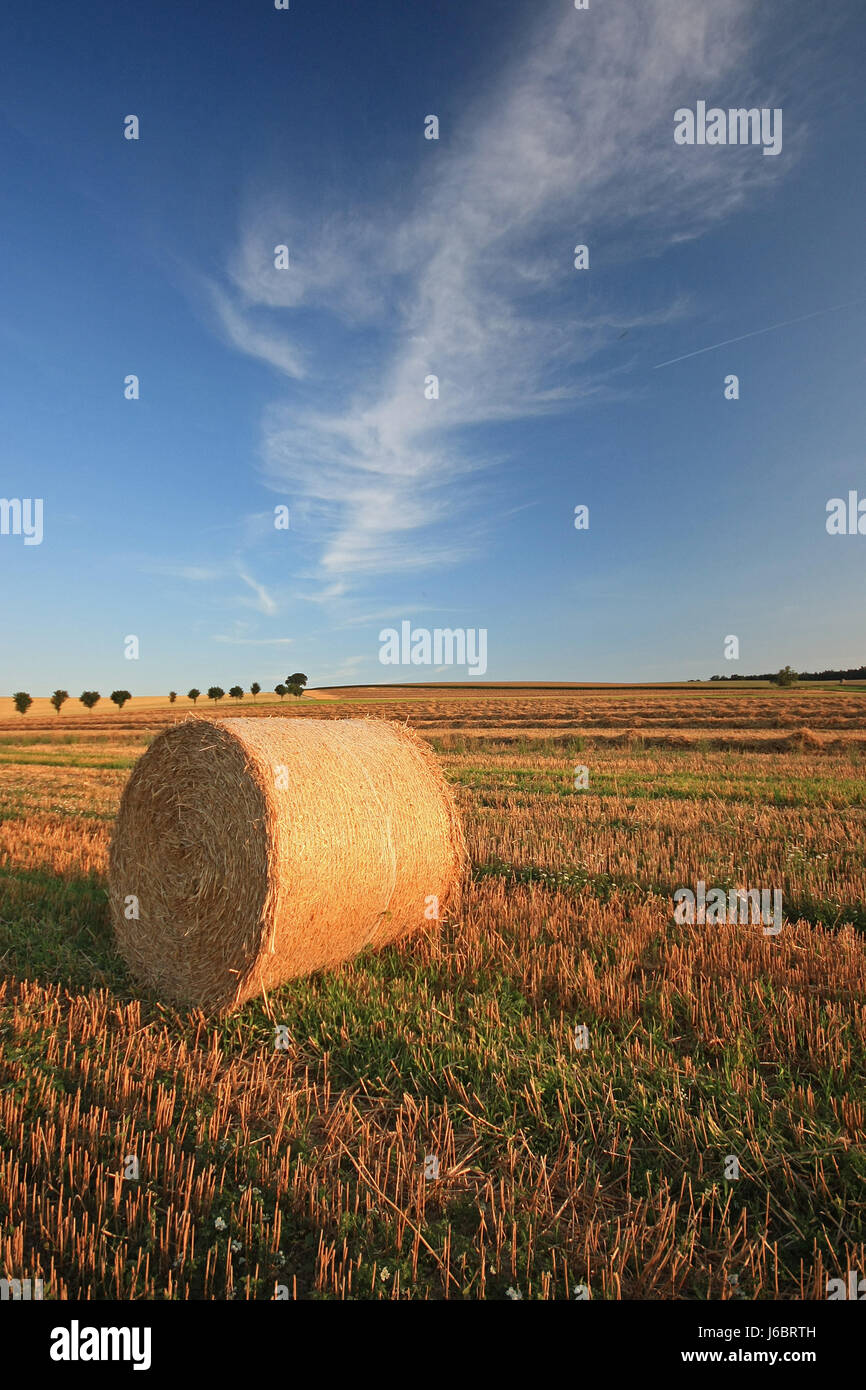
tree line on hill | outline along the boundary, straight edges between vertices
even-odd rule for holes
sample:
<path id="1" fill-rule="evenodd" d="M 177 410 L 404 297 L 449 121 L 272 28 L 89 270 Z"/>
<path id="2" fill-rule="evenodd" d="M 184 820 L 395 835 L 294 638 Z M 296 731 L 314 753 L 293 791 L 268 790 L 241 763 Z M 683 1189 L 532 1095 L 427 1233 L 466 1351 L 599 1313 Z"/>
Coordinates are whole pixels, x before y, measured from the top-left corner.
<path id="1" fill-rule="evenodd" d="M 774 673 L 764 673 L 756 675 L 742 675 L 734 673 L 728 676 L 714 675 L 710 678 L 713 682 L 724 681 L 767 681 L 782 686 L 790 686 L 796 682 L 819 681 L 847 681 L 866 680 L 866 667 L 842 669 L 830 669 L 819 672 L 796 673 L 789 665 Z"/>
<path id="2" fill-rule="evenodd" d="M 287 693 L 300 699 L 309 680 L 304 673 L 293 673 L 286 681 L 275 686 L 274 691 L 282 701 Z M 23 716 L 33 703 L 31 694 L 20 691 L 13 694 L 14 707 Z M 78 698 L 89 712 L 102 699 L 98 691 L 84 691 Z M 62 706 L 70 698 L 68 691 L 57 689 L 50 697 L 50 702 L 58 715 Z M 109 698 L 120 710 L 132 696 L 128 690 L 114 690 Z M 208 688 L 206 696 L 216 704 L 225 697 L 226 691 L 215 685 Z M 229 688 L 228 695 L 238 701 L 243 699 L 245 692 L 241 686 L 236 685 Z M 202 692 L 193 686 L 186 695 L 195 705 Z M 250 684 L 250 693 L 255 701 L 262 688 L 258 681 Z M 172 705 L 177 700 L 177 692 L 171 691 L 168 698 Z"/>

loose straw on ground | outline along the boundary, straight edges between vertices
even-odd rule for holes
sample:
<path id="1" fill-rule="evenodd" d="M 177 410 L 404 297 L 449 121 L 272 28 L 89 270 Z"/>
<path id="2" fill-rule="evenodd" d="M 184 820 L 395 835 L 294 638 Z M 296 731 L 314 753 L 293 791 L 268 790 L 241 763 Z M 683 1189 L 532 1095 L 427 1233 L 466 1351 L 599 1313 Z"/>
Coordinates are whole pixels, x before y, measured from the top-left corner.
<path id="1" fill-rule="evenodd" d="M 465 861 L 464 839 L 451 792 L 429 747 L 403 726 L 384 721 L 262 718 L 214 721 L 191 717 L 159 735 L 133 770 L 123 795 L 111 844 L 109 875 L 111 907 L 119 947 L 134 974 L 166 1000 L 220 1014 L 297 976 L 340 964 L 367 947 L 380 948 L 433 920 L 456 889 Z"/>

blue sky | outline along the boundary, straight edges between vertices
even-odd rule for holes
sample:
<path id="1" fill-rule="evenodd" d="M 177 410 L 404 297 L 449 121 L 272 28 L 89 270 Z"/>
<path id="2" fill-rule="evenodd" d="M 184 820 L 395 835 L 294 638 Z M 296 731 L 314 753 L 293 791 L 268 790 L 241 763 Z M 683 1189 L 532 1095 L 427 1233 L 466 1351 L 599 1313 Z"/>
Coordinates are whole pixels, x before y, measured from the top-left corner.
<path id="1" fill-rule="evenodd" d="M 647 680 L 863 663 L 865 536 L 828 536 L 826 501 L 866 487 L 866 286 L 863 267 L 866 19 L 859 4 L 762 6 L 739 0 L 603 0 L 502 5 L 489 0 L 362 4 L 293 0 L 287 12 L 259 3 L 13 4 L 0 22 L 0 224 L 0 496 L 44 499 L 43 543 L 1 534 L 2 691 L 129 687 L 136 694 L 279 679 L 300 668 L 317 684 L 466 678 L 466 669 L 381 666 L 379 632 L 390 625 L 487 629 L 489 679 Z M 783 150 L 675 145 L 674 110 L 698 102 L 783 109 Z M 662 367 L 667 360 L 812 313 L 810 318 Z M 740 637 L 740 662 L 724 661 L 726 635 Z M 573 247 L 590 246 L 590 269 L 574 270 Z M 574 505 L 590 506 L 589 530 L 574 530 Z M 723 399 L 726 374 L 739 375 L 740 400 Z M 123 139 L 126 115 L 140 117 L 140 140 Z M 140 377 L 140 400 L 123 399 L 127 374 Z M 274 529 L 277 505 L 290 507 L 291 529 Z M 127 635 L 139 637 L 140 660 L 123 659 Z M 439 116 L 439 141 L 423 138 L 427 115 Z M 274 268 L 277 244 L 289 245 L 289 270 Z M 440 377 L 439 400 L 423 395 L 429 373 Z"/>

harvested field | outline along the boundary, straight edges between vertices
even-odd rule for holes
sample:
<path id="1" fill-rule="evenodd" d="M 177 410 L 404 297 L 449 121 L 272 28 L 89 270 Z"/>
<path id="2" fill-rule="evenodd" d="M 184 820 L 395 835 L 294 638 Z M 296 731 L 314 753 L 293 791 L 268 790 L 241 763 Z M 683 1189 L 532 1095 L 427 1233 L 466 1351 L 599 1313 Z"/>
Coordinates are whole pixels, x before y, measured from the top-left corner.
<path id="1" fill-rule="evenodd" d="M 584 1284 L 593 1299 L 824 1298 L 827 1278 L 864 1268 L 864 1101 L 866 866 L 863 696 L 846 692 L 524 691 L 507 694 L 349 691 L 317 706 L 244 705 L 244 716 L 406 719 L 437 750 L 464 817 L 473 869 L 460 908 L 413 939 L 284 986 L 219 1023 L 166 1007 L 133 985 L 113 947 L 105 882 L 111 824 L 130 768 L 156 732 L 188 711 L 168 707 L 6 721 L 0 733 L 0 1191 L 4 1191 L 0 1262 L 7 1273 L 44 1279 L 46 1297 L 391 1299 L 570 1298 Z M 672 891 L 697 883 L 782 889 L 785 926 L 776 938 L 753 926 L 674 923 Z M 587 768 L 588 788 L 575 790 L 575 767 Z M 740 1178 L 725 1176 L 730 1155 L 739 1161 Z"/>

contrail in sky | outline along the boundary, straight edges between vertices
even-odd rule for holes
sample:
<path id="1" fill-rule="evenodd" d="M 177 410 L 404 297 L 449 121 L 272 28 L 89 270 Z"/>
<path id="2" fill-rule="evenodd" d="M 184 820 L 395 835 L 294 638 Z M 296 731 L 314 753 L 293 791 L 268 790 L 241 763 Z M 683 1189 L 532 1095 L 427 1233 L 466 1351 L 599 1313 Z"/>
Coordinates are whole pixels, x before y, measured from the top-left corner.
<path id="1" fill-rule="evenodd" d="M 726 340 L 678 357 L 656 365 L 655 370 L 671 365 L 718 348 L 804 321 L 817 316 L 847 308 L 862 302 L 862 298 L 842 304 L 825 308 L 733 338 Z"/>

